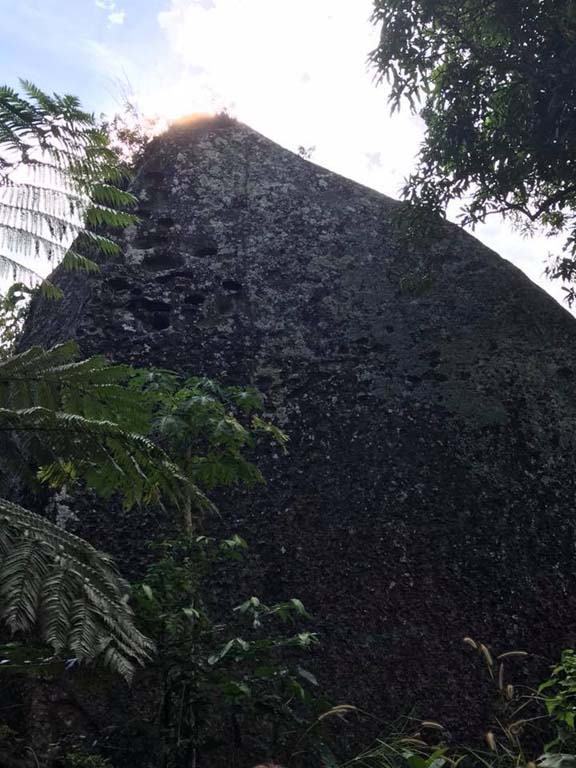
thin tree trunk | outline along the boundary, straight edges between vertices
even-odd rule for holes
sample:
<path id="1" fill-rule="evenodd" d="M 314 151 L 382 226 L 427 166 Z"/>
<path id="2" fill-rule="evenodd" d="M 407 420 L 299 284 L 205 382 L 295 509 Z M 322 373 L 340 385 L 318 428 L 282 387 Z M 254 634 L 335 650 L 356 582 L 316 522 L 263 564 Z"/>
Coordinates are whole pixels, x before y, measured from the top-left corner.
<path id="1" fill-rule="evenodd" d="M 184 502 L 183 510 L 184 531 L 186 535 L 191 536 L 193 535 L 195 526 L 192 515 L 192 495 L 188 493 Z M 191 458 L 191 450 L 189 447 L 186 451 L 186 462 L 188 463 Z"/>
<path id="2" fill-rule="evenodd" d="M 194 532 L 194 523 L 192 513 L 192 499 L 190 495 L 187 496 L 184 503 L 183 509 L 184 531 L 188 536 L 192 536 Z"/>

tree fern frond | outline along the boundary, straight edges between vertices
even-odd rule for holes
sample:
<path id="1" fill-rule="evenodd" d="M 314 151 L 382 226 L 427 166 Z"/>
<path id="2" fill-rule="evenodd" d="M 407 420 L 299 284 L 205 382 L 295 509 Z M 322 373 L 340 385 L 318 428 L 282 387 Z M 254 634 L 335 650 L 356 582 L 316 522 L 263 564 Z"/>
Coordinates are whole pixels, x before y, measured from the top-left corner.
<path id="1" fill-rule="evenodd" d="M 88 564 L 95 563 L 115 573 L 115 579 L 121 579 L 116 573 L 114 561 L 108 556 L 97 550 L 83 539 L 56 525 L 45 518 L 5 499 L 0 499 L 0 522 L 5 529 L 13 530 L 23 535 L 27 531 L 45 541 L 56 550 L 64 552 L 66 556 L 80 559 Z"/>
<path id="2" fill-rule="evenodd" d="M 80 476 L 88 486 L 105 498 L 117 492 L 121 494 L 127 508 L 152 496 L 157 488 L 173 501 L 183 497 L 184 488 L 190 485 L 179 469 L 170 463 L 162 450 L 146 437 L 138 433 L 128 432 L 112 421 L 88 419 L 80 415 L 58 412 L 39 406 L 17 410 L 0 408 L 0 432 L 14 432 L 23 437 L 23 449 L 42 466 L 39 477 L 56 488 Z"/>
<path id="3" fill-rule="evenodd" d="M 67 178 L 59 176 L 65 194 L 55 195 L 54 185 L 43 185 L 41 181 L 46 181 L 46 178 L 34 178 L 34 184 L 29 181 L 16 182 L 9 178 L 3 179 L 1 188 L 2 200 L 9 204 L 14 205 L 20 204 L 24 207 L 36 210 L 46 210 L 50 212 L 61 210 L 66 210 L 68 205 L 72 204 L 71 214 L 76 215 L 78 209 L 83 211 L 88 204 L 84 195 Z"/>
<path id="4" fill-rule="evenodd" d="M 29 535 L 24 530 L 24 535 L 4 558 L 1 567 L 0 600 L 3 604 L 2 617 L 12 632 L 29 632 L 34 625 L 36 619 L 42 586 L 48 572 L 48 559 L 43 542 Z"/>
<path id="5" fill-rule="evenodd" d="M 40 616 L 41 614 L 41 631 L 45 640 L 54 650 L 56 654 L 61 653 L 67 645 L 71 624 L 71 614 L 74 590 L 67 570 L 64 565 L 54 567 L 53 572 L 44 580 Z"/>
<path id="6" fill-rule="evenodd" d="M 128 585 L 117 573 L 113 560 L 95 549 L 86 542 L 40 516 L 7 500 L 0 499 L 0 608 L 2 617 L 12 631 L 30 631 L 36 626 L 42 640 L 50 645 L 56 653 L 71 651 L 81 662 L 100 657 L 105 664 L 129 679 L 136 665 L 142 665 L 154 651 L 154 644 L 135 627 L 132 611 L 126 600 Z M 114 647 L 114 653 L 105 653 L 109 647 Z"/>
<path id="7" fill-rule="evenodd" d="M 72 603 L 72 608 L 70 616 L 70 628 L 68 644 L 78 660 L 83 661 L 90 660 L 95 654 L 95 650 L 98 646 L 98 642 L 101 638 L 98 631 L 98 622 L 101 614 L 91 606 L 87 595 L 75 599 Z"/>
<path id="8" fill-rule="evenodd" d="M 29 207 L 23 209 L 21 205 L 0 199 L 0 226 L 6 227 L 10 226 L 14 229 L 26 228 L 33 235 L 41 236 L 43 232 L 56 232 L 60 240 L 73 232 L 73 227 L 82 225 L 81 219 L 77 222 L 71 221 L 70 211 L 62 210 L 56 204 L 53 211 L 40 208 L 35 198 L 31 198 Z"/>
<path id="9" fill-rule="evenodd" d="M 81 232 L 78 236 L 78 243 L 90 246 L 95 246 L 102 254 L 109 256 L 114 256 L 119 254 L 120 248 L 116 243 L 109 238 L 97 234 L 88 230 Z"/>
<path id="10" fill-rule="evenodd" d="M 161 448 L 144 435 L 150 428 L 152 399 L 141 388 L 143 379 L 127 366 L 113 366 L 100 356 L 76 362 L 77 345 L 70 343 L 47 350 L 35 347 L 0 364 L 0 439 L 11 457 L 11 473 L 18 464 L 19 454 L 21 467 L 31 463 L 41 468 L 39 478 L 55 487 L 82 479 L 87 486 L 106 498 L 117 492 L 122 496 L 126 507 L 162 496 L 176 503 L 191 495 L 198 507 L 204 509 L 213 508 L 209 501 L 168 457 Z M 134 389 L 126 385 L 134 375 L 138 383 Z M 0 464 L 0 476 L 6 470 Z"/>
<path id="11" fill-rule="evenodd" d="M 86 221 L 89 225 L 96 226 L 105 226 L 113 228 L 124 228 L 133 224 L 136 222 L 136 216 L 104 206 L 98 205 L 91 205 L 86 211 Z"/>
<path id="12" fill-rule="evenodd" d="M 67 245 L 49 233 L 41 234 L 9 224 L 0 224 L 0 248 L 2 252 L 19 256 L 24 259 L 36 259 L 42 257 L 54 262 L 56 266 L 64 256 L 67 250 Z"/>
<path id="13" fill-rule="evenodd" d="M 78 346 L 75 341 L 70 340 L 46 350 L 38 346 L 31 347 L 21 353 L 17 353 L 6 360 L 0 362 L 0 380 L 7 382 L 23 374 L 31 374 L 43 372 L 51 366 L 58 365 L 71 361 L 78 353 Z"/>
<path id="14" fill-rule="evenodd" d="M 118 650 L 111 644 L 109 644 L 104 651 L 104 661 L 107 666 L 118 671 L 124 678 L 131 679 L 135 670 L 135 665 L 129 660 Z"/>
<path id="15" fill-rule="evenodd" d="M 132 208 L 136 206 L 138 201 L 133 195 L 118 188 L 112 185 L 103 183 L 95 183 L 92 188 L 92 198 L 95 203 L 110 206 L 114 208 Z"/>
<path id="16" fill-rule="evenodd" d="M 0 251 L 0 279 L 11 278 L 14 282 L 18 281 L 25 282 L 29 284 L 37 283 L 42 279 L 40 275 L 30 268 L 22 264 L 16 259 Z"/>
<path id="17" fill-rule="evenodd" d="M 57 114 L 57 105 L 54 99 L 49 96 L 27 79 L 22 78 L 19 81 L 25 94 L 39 107 L 49 114 Z"/>
<path id="18" fill-rule="evenodd" d="M 96 124 L 94 116 L 82 110 L 78 99 L 70 95 L 47 94 L 29 81 L 21 80 L 21 94 L 8 87 L 0 87 L 0 237 L 0 254 L 20 265 L 41 257 L 57 266 L 65 257 L 73 241 L 83 242 L 90 248 L 106 256 L 115 256 L 119 250 L 117 244 L 103 235 L 90 232 L 86 226 L 124 227 L 134 222 L 134 217 L 118 208 L 135 206 L 134 196 L 114 188 L 125 176 L 126 171 L 108 144 L 108 137 Z M 66 260 L 67 265 L 75 269 L 95 269 L 93 260 L 75 253 Z M 38 276 L 32 272 L 16 268 L 15 274 L 34 282 Z M 56 291 L 50 287 L 44 293 L 55 297 Z"/>
<path id="19" fill-rule="evenodd" d="M 94 273 L 99 271 L 99 266 L 92 260 L 72 250 L 68 250 L 62 260 L 61 265 L 62 268 L 68 271 L 81 271 Z"/>
<path id="20" fill-rule="evenodd" d="M 62 298 L 63 294 L 62 290 L 57 286 L 50 281 L 46 279 L 40 283 L 38 288 L 39 294 L 44 297 L 51 300 L 58 300 Z"/>

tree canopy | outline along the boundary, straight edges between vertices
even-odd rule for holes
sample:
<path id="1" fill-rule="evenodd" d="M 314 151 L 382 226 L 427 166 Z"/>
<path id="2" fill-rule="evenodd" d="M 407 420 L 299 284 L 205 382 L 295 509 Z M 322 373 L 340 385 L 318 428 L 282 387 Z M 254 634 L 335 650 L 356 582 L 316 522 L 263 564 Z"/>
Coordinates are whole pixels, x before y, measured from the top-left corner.
<path id="1" fill-rule="evenodd" d="M 441 212 L 451 200 L 463 198 L 463 224 L 474 224 L 498 213 L 532 231 L 540 224 L 548 234 L 566 233 L 564 251 L 548 272 L 567 281 L 576 278 L 576 3 L 572 0 L 440 0 L 375 0 L 373 20 L 381 29 L 380 43 L 370 56 L 380 75 L 391 83 L 390 100 L 394 111 L 405 100 L 425 119 L 426 131 L 415 172 L 408 178 L 404 192 L 409 199 Z M 575 299 L 574 288 L 567 288 L 569 301 Z"/>

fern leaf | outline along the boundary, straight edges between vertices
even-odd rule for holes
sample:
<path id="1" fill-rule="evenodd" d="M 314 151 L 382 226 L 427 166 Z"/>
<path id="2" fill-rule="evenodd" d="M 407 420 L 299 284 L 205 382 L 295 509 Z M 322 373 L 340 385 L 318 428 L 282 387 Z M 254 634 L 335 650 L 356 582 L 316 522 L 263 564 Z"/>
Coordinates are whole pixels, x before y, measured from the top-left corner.
<path id="1" fill-rule="evenodd" d="M 67 266 L 77 269 L 94 269 L 94 261 L 76 253 L 66 257 L 73 242 L 83 243 L 105 256 L 115 256 L 119 250 L 117 245 L 107 237 L 89 231 L 89 226 L 126 227 L 135 221 L 134 216 L 117 209 L 135 206 L 134 196 L 113 187 L 125 178 L 125 170 L 108 144 L 108 136 L 96 126 L 94 115 L 82 110 L 77 98 L 69 95 L 47 94 L 29 81 L 21 80 L 21 94 L 8 87 L 0 87 L 0 226 L 0 273 L 14 274 L 14 280 L 25 279 L 32 284 L 39 282 L 37 274 L 26 265 L 37 258 L 45 258 L 56 266 L 65 258 Z M 57 291 L 51 286 L 44 290 L 45 296 L 56 297 Z M 26 169 L 26 174 L 14 175 L 18 167 Z"/>
<path id="2" fill-rule="evenodd" d="M 38 609 L 42 584 L 48 573 L 48 559 L 42 542 L 35 538 L 25 535 L 12 549 L 4 559 L 2 565 L 2 576 L 0 590 L 1 599 L 5 606 L 2 612 L 2 616 L 12 632 L 22 631 L 29 632 L 34 625 Z"/>
<path id="3" fill-rule="evenodd" d="M 129 680 L 136 666 L 144 664 L 154 652 L 154 644 L 135 627 L 132 611 L 126 600 L 127 584 L 119 575 L 111 558 L 93 548 L 86 542 L 38 515 L 4 499 L 0 499 L 0 615 L 11 630 L 29 632 L 37 626 L 42 641 L 50 645 L 56 654 L 71 652 L 82 662 L 98 659 Z"/>

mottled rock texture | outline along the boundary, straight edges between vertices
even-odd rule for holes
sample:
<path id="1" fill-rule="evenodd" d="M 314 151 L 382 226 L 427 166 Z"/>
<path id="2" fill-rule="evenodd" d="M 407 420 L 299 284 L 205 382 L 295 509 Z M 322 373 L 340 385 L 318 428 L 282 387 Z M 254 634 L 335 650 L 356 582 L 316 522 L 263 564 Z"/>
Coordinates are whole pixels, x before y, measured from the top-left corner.
<path id="1" fill-rule="evenodd" d="M 400 204 L 292 154 L 247 127 L 225 118 L 178 124 L 151 145 L 134 184 L 142 222 L 125 236 L 124 257 L 95 275 L 59 275 L 66 297 L 58 305 L 35 303 L 24 342 L 50 344 L 75 336 L 85 354 L 104 352 L 114 359 L 218 377 L 227 382 L 254 384 L 266 395 L 269 412 L 291 436 L 290 456 L 263 456 L 268 487 L 223 498 L 223 517 L 213 527 L 241 532 L 250 542 L 256 565 L 244 574 L 246 589 L 267 601 L 299 595 L 313 614 L 324 645 L 315 667 L 335 701 L 353 702 L 388 718 L 417 705 L 419 713 L 479 735 L 485 705 L 475 692 L 482 673 L 461 640 L 469 634 L 501 651 L 521 647 L 541 655 L 543 668 L 563 647 L 576 642 L 575 516 L 575 437 L 576 323 L 571 316 L 509 263 L 454 226 L 446 225 L 433 243 L 420 247 L 401 237 Z M 104 508 L 83 516 L 80 531 L 117 556 L 127 575 L 141 574 L 148 539 L 171 530 L 158 511 L 126 514 Z"/>

